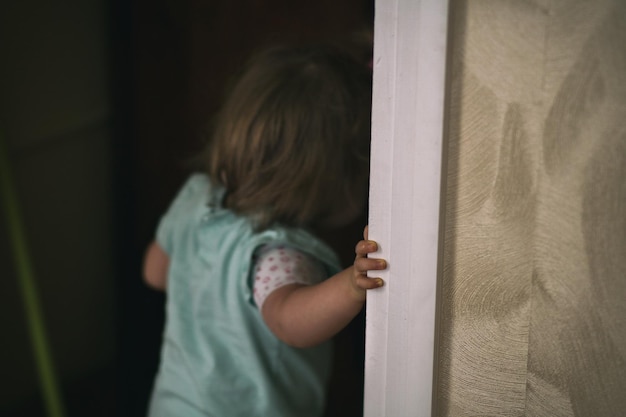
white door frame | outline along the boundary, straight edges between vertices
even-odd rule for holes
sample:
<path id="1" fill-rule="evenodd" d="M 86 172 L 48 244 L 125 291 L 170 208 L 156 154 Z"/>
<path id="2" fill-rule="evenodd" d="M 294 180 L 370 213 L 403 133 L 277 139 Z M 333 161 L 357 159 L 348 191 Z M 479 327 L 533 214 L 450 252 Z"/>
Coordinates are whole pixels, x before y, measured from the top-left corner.
<path id="1" fill-rule="evenodd" d="M 448 0 L 376 0 L 374 48 L 374 69 L 369 237 L 379 243 L 380 253 L 374 254 L 388 260 L 389 270 L 373 275 L 382 277 L 386 283 L 383 288 L 368 292 L 366 319 L 366 347 L 364 417 L 432 416 L 435 377 L 437 280 L 439 269 L 442 167 L 444 144 L 444 114 L 448 12 Z"/>

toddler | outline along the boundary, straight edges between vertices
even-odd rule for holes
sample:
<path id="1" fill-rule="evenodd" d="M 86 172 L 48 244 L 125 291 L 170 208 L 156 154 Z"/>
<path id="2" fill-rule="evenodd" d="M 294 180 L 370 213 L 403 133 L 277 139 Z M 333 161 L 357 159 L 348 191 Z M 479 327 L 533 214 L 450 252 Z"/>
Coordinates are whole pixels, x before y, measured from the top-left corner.
<path id="1" fill-rule="evenodd" d="M 159 223 L 155 241 L 147 248 L 143 276 L 150 286 L 167 291 L 166 319 L 160 365 L 150 402 L 149 415 L 179 417 L 212 416 L 315 417 L 323 414 L 331 361 L 330 339 L 360 313 L 366 298 L 366 290 L 383 286 L 381 278 L 367 278 L 367 271 L 387 268 L 384 260 L 366 257 L 377 250 L 376 242 L 368 241 L 366 227 L 363 240 L 356 245 L 354 265 L 342 271 L 335 253 L 311 231 L 316 229 L 338 227 L 355 220 L 365 205 L 368 183 L 371 71 L 348 53 L 329 46 L 274 47 L 256 56 L 236 83 L 219 114 L 204 156 L 206 171 L 190 176 Z"/>

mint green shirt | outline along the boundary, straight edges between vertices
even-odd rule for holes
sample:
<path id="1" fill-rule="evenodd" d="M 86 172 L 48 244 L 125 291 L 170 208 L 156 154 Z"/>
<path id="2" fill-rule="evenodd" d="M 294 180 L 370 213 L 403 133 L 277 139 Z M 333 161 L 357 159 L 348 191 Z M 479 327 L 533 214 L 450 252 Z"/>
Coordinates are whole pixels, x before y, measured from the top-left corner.
<path id="1" fill-rule="evenodd" d="M 157 232 L 157 240 L 170 258 L 167 289 L 166 319 L 160 365 L 153 389 L 149 412 L 150 417 L 187 417 L 204 416 L 227 417 L 293 417 L 322 416 L 331 364 L 331 342 L 307 349 L 293 348 L 279 341 L 266 326 L 253 300 L 251 270 L 255 248 L 268 243 L 285 244 L 310 255 L 325 265 L 329 276 L 339 271 L 339 263 L 333 251 L 313 235 L 303 230 L 281 227 L 274 227 L 256 234 L 249 220 L 221 207 L 223 190 L 212 185 L 207 176 L 197 173 L 187 181 L 162 219 Z"/>

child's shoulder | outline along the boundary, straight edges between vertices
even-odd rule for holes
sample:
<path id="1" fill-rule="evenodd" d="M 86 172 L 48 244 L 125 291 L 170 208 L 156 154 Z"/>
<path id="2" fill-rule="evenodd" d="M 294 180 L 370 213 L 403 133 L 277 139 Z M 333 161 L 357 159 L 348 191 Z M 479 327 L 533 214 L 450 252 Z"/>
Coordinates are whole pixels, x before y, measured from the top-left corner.
<path id="1" fill-rule="evenodd" d="M 179 192 L 193 192 L 197 193 L 202 192 L 210 192 L 210 190 L 213 186 L 212 182 L 207 174 L 198 172 L 195 172 L 188 176 L 188 177 L 183 184 Z"/>
<path id="2" fill-rule="evenodd" d="M 224 192 L 223 188 L 213 182 L 208 175 L 201 173 L 193 173 L 182 184 L 171 202 L 166 214 L 169 217 L 177 217 L 181 216 L 186 217 L 193 213 L 205 210 L 209 207 L 214 207 L 220 202 Z"/>
<path id="3" fill-rule="evenodd" d="M 215 200 L 220 198 L 224 191 L 223 187 L 213 182 L 207 174 L 197 172 L 191 174 L 186 180 L 180 188 L 176 197 L 175 200 L 187 200 L 191 199 L 195 200 L 197 199 L 204 200 L 208 204 Z"/>

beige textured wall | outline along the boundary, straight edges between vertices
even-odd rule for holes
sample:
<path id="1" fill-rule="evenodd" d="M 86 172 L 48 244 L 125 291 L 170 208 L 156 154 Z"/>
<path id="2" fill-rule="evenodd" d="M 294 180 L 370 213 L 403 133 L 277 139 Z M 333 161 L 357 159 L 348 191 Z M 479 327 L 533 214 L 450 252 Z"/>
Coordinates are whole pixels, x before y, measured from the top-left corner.
<path id="1" fill-rule="evenodd" d="M 626 2 L 619 0 L 536 0 L 452 1 L 451 66 L 448 178 L 437 404 L 439 416 L 617 416 L 626 413 L 626 234 Z"/>

